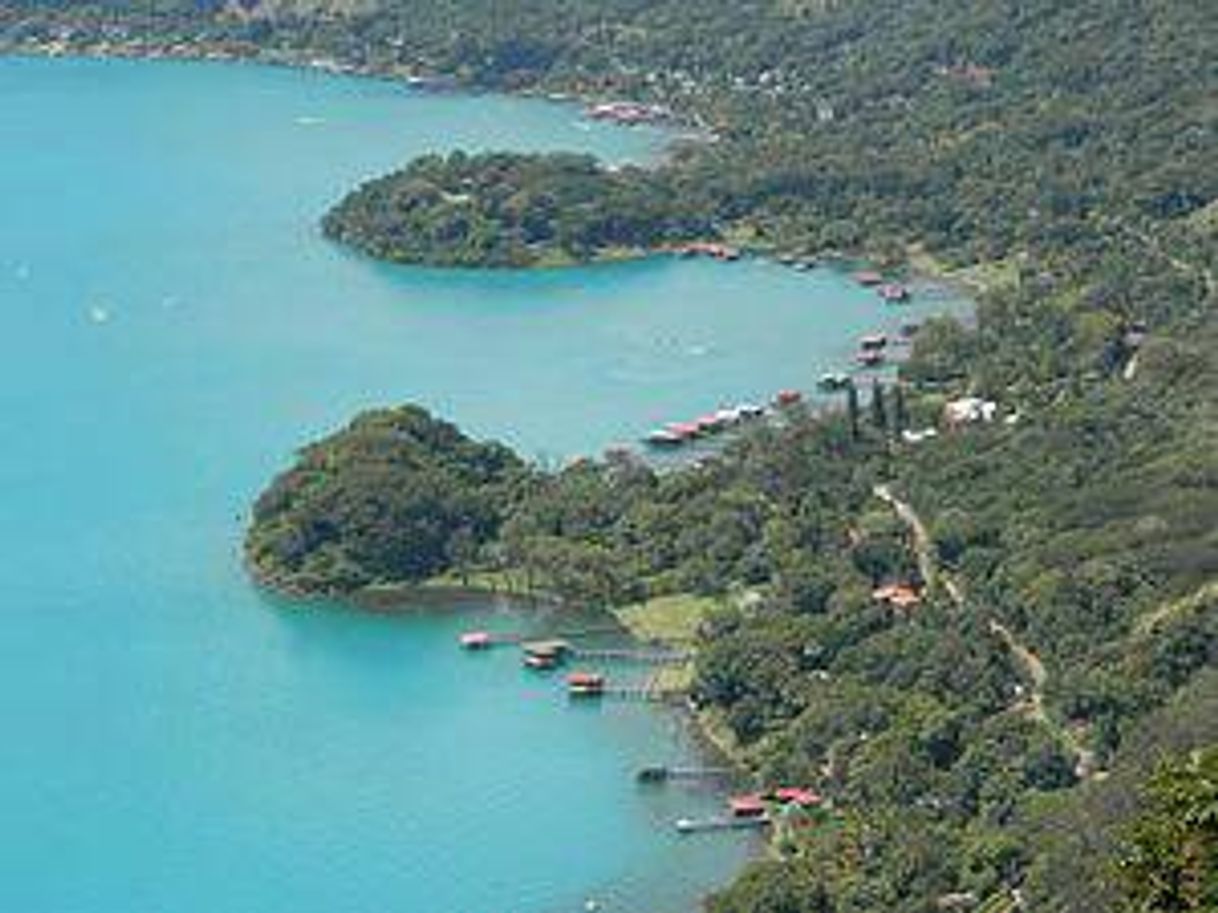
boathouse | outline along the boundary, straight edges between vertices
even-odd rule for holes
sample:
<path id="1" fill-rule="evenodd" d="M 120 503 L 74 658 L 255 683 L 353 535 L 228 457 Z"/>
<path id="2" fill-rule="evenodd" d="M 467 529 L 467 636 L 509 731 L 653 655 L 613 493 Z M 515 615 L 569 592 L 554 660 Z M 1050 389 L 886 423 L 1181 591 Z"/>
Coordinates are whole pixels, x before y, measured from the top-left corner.
<path id="1" fill-rule="evenodd" d="M 728 801 L 728 808 L 734 818 L 754 818 L 763 816 L 766 811 L 765 801 L 760 794 L 747 794 L 730 797 Z"/>
<path id="2" fill-rule="evenodd" d="M 600 674 L 584 672 L 574 672 L 567 676 L 566 682 L 569 695 L 575 697 L 597 697 L 604 694 L 605 686 L 605 678 Z"/>
<path id="3" fill-rule="evenodd" d="M 562 662 L 571 649 L 571 645 L 567 641 L 558 639 L 549 639 L 522 643 L 523 663 L 531 668 L 542 669 L 552 668 Z"/>

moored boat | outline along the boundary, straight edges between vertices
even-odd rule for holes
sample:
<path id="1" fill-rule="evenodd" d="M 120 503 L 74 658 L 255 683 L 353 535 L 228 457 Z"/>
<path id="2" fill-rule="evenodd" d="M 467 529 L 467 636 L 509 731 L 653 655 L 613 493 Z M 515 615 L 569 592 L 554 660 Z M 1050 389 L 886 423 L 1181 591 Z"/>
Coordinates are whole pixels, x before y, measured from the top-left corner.
<path id="1" fill-rule="evenodd" d="M 459 638 L 459 643 L 462 648 L 468 650 L 480 650 L 489 648 L 492 644 L 492 638 L 489 632 L 485 631 L 473 631 L 461 634 Z"/>
<path id="2" fill-rule="evenodd" d="M 574 672 L 567 676 L 566 682 L 569 695 L 573 697 L 597 697 L 604 695 L 605 679 L 601 674 L 582 672 Z"/>
<path id="3" fill-rule="evenodd" d="M 907 302 L 910 298 L 910 293 L 907 287 L 898 283 L 889 283 L 882 285 L 879 289 L 879 295 L 885 301 L 891 303 L 902 303 Z"/>
<path id="4" fill-rule="evenodd" d="M 825 392 L 837 392 L 845 389 L 850 385 L 851 381 L 849 375 L 841 372 L 830 372 L 822 375 L 818 382 L 818 388 Z"/>
<path id="5" fill-rule="evenodd" d="M 865 335 L 859 339 L 859 347 L 861 351 L 879 351 L 885 348 L 888 343 L 888 339 L 886 335 L 882 333 L 875 333 Z"/>
<path id="6" fill-rule="evenodd" d="M 876 367 L 882 365 L 885 361 L 885 356 L 882 350 L 875 349 L 864 349 L 858 353 L 856 357 L 858 362 L 865 367 Z"/>

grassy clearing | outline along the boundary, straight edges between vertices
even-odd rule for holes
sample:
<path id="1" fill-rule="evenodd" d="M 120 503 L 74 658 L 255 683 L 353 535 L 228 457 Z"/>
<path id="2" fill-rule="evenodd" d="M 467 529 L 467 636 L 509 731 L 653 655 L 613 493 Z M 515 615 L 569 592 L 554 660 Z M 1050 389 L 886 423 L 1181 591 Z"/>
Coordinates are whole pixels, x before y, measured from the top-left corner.
<path id="1" fill-rule="evenodd" d="M 690 644 L 696 637 L 699 625 L 709 612 L 720 604 L 717 599 L 687 594 L 679 594 L 653 598 L 638 604 L 618 609 L 614 613 L 621 623 L 639 640 L 681 644 Z"/>
<path id="2" fill-rule="evenodd" d="M 615 610 L 614 614 L 636 639 L 647 642 L 660 642 L 671 645 L 688 646 L 694 644 L 699 626 L 709 611 L 720 605 L 717 599 L 684 594 L 652 598 L 644 602 Z M 666 666 L 656 672 L 655 686 L 663 692 L 688 691 L 693 682 L 694 666 L 691 661 L 676 665 Z"/>

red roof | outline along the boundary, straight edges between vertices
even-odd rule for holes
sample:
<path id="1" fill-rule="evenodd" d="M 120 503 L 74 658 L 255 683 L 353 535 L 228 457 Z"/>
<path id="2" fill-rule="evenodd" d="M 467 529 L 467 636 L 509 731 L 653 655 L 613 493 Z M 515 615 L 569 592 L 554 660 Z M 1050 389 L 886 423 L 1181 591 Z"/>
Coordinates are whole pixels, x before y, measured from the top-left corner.
<path id="1" fill-rule="evenodd" d="M 757 794 L 748 794 L 729 798 L 728 805 L 733 815 L 740 816 L 747 816 L 760 814 L 765 811 L 765 805 L 761 796 Z"/>
<path id="2" fill-rule="evenodd" d="M 777 801 L 789 804 L 794 804 L 804 807 L 814 806 L 820 804 L 821 800 L 820 796 L 812 790 L 800 787 L 780 787 L 773 792 Z"/>
<path id="3" fill-rule="evenodd" d="M 595 673 L 579 672 L 575 672 L 568 675 L 566 679 L 568 685 L 575 686 L 589 686 L 602 685 L 604 681 L 603 676 Z"/>
<path id="4" fill-rule="evenodd" d="M 677 435 L 685 437 L 696 435 L 701 430 L 696 422 L 674 422 L 666 426 L 668 430 Z"/>

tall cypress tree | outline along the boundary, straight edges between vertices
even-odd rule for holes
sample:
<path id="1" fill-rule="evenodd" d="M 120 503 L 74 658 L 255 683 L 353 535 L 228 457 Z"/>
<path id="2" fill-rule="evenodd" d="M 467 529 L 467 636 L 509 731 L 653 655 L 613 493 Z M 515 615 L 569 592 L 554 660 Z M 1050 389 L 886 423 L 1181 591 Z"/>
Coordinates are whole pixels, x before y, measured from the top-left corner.
<path id="1" fill-rule="evenodd" d="M 872 385 L 870 403 L 872 423 L 881 434 L 887 430 L 887 415 L 884 398 L 883 388 L 878 378 L 873 378 Z"/>
<path id="2" fill-rule="evenodd" d="M 893 396 L 893 411 L 894 433 L 899 434 L 907 428 L 908 424 L 908 415 L 903 386 L 899 381 L 894 385 Z"/>
<path id="3" fill-rule="evenodd" d="M 857 441 L 860 436 L 860 415 L 859 400 L 857 388 L 853 380 L 848 383 L 847 390 L 847 406 L 852 440 Z"/>

